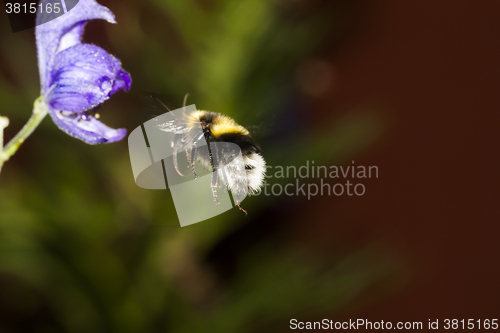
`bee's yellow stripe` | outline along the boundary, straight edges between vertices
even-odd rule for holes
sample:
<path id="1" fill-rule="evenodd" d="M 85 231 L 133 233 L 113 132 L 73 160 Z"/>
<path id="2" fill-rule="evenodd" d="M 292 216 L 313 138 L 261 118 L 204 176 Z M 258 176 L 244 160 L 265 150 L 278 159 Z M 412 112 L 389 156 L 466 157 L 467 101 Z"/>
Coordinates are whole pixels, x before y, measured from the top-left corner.
<path id="1" fill-rule="evenodd" d="M 199 123 L 200 119 L 203 115 L 205 112 L 206 111 L 202 111 L 196 110 L 198 111 L 192 112 L 193 113 L 189 114 L 187 124 L 188 122 L 188 126 L 192 127 L 196 124 Z"/>
<path id="2" fill-rule="evenodd" d="M 247 135 L 250 133 L 244 127 L 238 124 L 232 119 L 228 117 L 223 115 L 217 114 L 212 123 L 210 127 L 211 133 L 215 136 L 213 137 L 218 137 L 225 134 L 238 134 Z M 194 112 L 190 116 L 189 123 L 194 125 L 194 123 L 198 121 L 207 111 L 201 111 L 199 110 Z"/>
<path id="3" fill-rule="evenodd" d="M 248 135 L 249 133 L 244 127 L 238 124 L 232 119 L 228 117 L 220 115 L 221 116 L 217 117 L 212 126 L 211 129 L 212 134 L 216 137 L 226 134 L 237 134 Z"/>

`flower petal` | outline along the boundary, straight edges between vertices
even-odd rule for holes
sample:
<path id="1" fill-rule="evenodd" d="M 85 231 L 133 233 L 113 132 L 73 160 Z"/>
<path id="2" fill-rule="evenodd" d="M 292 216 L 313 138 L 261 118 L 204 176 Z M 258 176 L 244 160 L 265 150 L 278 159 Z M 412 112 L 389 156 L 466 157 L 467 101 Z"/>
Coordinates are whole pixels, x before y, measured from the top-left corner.
<path id="1" fill-rule="evenodd" d="M 50 88 L 46 97 L 46 102 L 54 109 L 63 111 L 82 112 L 95 107 L 106 100 L 114 93 L 119 90 L 124 88 L 128 90 L 131 84 L 131 79 L 129 74 L 122 69 L 120 61 L 98 46 L 87 44 L 78 44 L 61 52 L 56 55 L 54 67 L 51 72 L 49 84 Z"/>
<path id="2" fill-rule="evenodd" d="M 123 139 L 126 134 L 126 129 L 112 129 L 105 125 L 94 117 L 84 114 L 74 114 L 62 111 L 51 109 L 49 113 L 56 124 L 59 128 L 68 134 L 83 141 L 88 144 L 110 143 Z"/>
<path id="3" fill-rule="evenodd" d="M 43 24 L 46 13 L 39 11 L 37 16 L 36 37 L 38 60 L 42 90 L 44 96 L 49 88 L 49 83 L 50 79 L 48 71 L 52 68 L 55 60 L 56 53 L 75 45 L 80 42 L 85 22 L 94 19 L 103 19 L 111 23 L 116 23 L 113 13 L 107 8 L 98 4 L 95 0 L 80 0 L 76 6 L 67 13 L 57 18 Z"/>

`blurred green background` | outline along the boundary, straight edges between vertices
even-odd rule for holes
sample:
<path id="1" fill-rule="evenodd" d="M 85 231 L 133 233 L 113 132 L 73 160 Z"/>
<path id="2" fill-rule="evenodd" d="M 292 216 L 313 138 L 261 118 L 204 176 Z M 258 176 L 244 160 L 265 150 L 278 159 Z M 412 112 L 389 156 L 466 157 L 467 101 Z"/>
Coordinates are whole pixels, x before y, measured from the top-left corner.
<path id="1" fill-rule="evenodd" d="M 342 232 L 331 228 L 319 229 L 330 241 L 319 244 L 307 237 L 318 219 L 331 226 L 349 225 L 349 218 L 327 213 L 335 208 L 337 198 L 333 196 L 321 200 L 323 211 L 317 215 L 319 201 L 298 197 L 250 196 L 243 204 L 250 214 L 246 217 L 236 209 L 196 225 L 180 228 L 169 191 L 143 190 L 134 184 L 126 140 L 111 145 L 89 146 L 64 134 L 47 118 L 3 169 L 0 178 L 0 332 L 285 332 L 290 318 L 308 319 L 341 318 L 347 310 L 388 295 L 406 281 L 399 258 L 378 238 L 359 242 L 344 240 Z M 85 41 L 99 45 L 119 58 L 134 80 L 130 93 L 118 92 L 98 110 L 104 123 L 116 128 L 125 127 L 129 130 L 166 111 L 144 101 L 144 93 L 156 93 L 172 109 L 181 106 L 184 95 L 189 92 L 188 104 L 196 104 L 198 108 L 227 114 L 249 129 L 261 146 L 268 165 L 304 165 L 307 159 L 319 165 L 345 165 L 375 145 L 390 124 L 378 106 L 358 104 L 339 109 L 322 98 L 336 88 L 338 72 L 328 56 L 340 51 L 359 24 L 362 1 L 248 0 L 237 1 L 105 0 L 99 2 L 114 11 L 118 24 L 93 21 L 86 26 Z M 40 91 L 33 29 L 13 34 L 5 17 L 0 24 L 0 113 L 11 120 L 5 134 L 8 141 L 24 124 Z"/>

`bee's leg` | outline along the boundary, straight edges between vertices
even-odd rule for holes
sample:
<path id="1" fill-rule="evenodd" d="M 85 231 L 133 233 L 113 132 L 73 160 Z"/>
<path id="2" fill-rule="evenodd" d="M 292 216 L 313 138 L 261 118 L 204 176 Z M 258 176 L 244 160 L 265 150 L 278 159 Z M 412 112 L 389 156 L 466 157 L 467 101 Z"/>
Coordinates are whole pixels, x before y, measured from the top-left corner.
<path id="1" fill-rule="evenodd" d="M 197 148 L 195 144 L 193 144 L 190 155 L 190 163 L 189 163 L 193 174 L 196 180 L 198 177 L 198 175 L 196 173 L 195 168 L 196 154 Z"/>
<path id="2" fill-rule="evenodd" d="M 217 159 L 214 158 L 214 155 L 212 151 L 212 147 L 210 143 L 208 143 L 208 147 L 207 145 L 209 157 L 211 166 L 212 168 L 212 172 L 215 172 L 217 168 Z M 214 144 L 213 148 L 216 149 L 215 145 Z"/>
<path id="3" fill-rule="evenodd" d="M 191 153 L 195 150 L 187 148 L 186 151 L 185 149 L 187 159 L 187 163 L 189 167 L 192 171 L 193 174 L 196 180 L 198 177 L 197 173 L 196 175 L 194 164 L 192 164 L 192 158 L 193 154 Z"/>
<path id="4" fill-rule="evenodd" d="M 220 155 L 219 148 L 218 150 L 217 145 L 213 145 L 213 149 L 211 150 L 212 164 L 214 170 L 221 171 L 222 173 L 222 180 L 221 178 L 219 174 L 218 173 L 217 180 L 215 186 L 220 187 L 224 189 L 225 193 L 227 193 L 225 186 L 222 184 L 227 184 L 227 181 L 224 166 L 219 162 Z"/>
<path id="5" fill-rule="evenodd" d="M 189 168 L 191 167 L 190 163 L 191 159 L 191 150 L 187 148 L 185 148 L 186 157 L 187 159 L 187 163 Z"/>
<path id="6" fill-rule="evenodd" d="M 245 209 L 244 210 L 238 202 L 237 204 L 238 208 L 246 214 L 244 215 L 248 215 L 248 213 Z"/>
<path id="7" fill-rule="evenodd" d="M 237 195 L 234 195 L 236 194 L 232 192 L 233 196 L 234 199 L 236 203 L 238 208 L 246 214 L 244 215 L 248 215 L 248 212 L 244 209 L 241 207 L 240 202 L 240 201 Z"/>
<path id="8" fill-rule="evenodd" d="M 212 181 L 211 185 L 213 197 L 215 202 L 216 202 L 216 205 L 220 205 L 220 202 L 218 201 L 217 194 L 218 173 L 218 171 L 216 170 L 214 170 L 212 174 Z"/>
<path id="9" fill-rule="evenodd" d="M 199 177 L 196 172 L 195 169 L 196 156 L 197 148 L 197 143 L 198 143 L 200 139 L 204 137 L 204 133 L 202 132 L 200 136 L 194 140 L 194 141 L 191 146 L 191 149 L 189 153 L 187 153 L 188 161 L 188 163 L 195 178 L 196 179 Z"/>
<path id="10" fill-rule="evenodd" d="M 216 193 L 219 182 L 219 176 L 218 172 L 219 166 L 219 160 L 217 152 L 217 146 L 215 145 L 212 146 L 209 142 L 208 145 L 208 150 L 210 161 L 212 168 L 212 182 L 211 186 L 212 188 L 212 192 L 214 196 L 214 199 L 217 203 L 217 205 L 221 203 L 218 201 Z"/>
<path id="11" fill-rule="evenodd" d="M 178 134 L 175 134 L 172 141 L 171 145 L 173 152 L 173 159 L 174 167 L 176 171 L 179 175 L 183 177 L 187 177 L 189 175 L 184 175 L 184 174 L 180 172 L 177 159 L 179 150 L 179 146 L 183 146 L 181 144 L 183 140 L 182 136 Z"/>
<path id="12" fill-rule="evenodd" d="M 187 177 L 189 175 L 185 175 L 180 172 L 178 165 L 177 157 L 178 151 L 178 150 L 174 145 L 173 152 L 173 159 L 174 167 L 176 171 L 179 175 L 183 177 Z"/>

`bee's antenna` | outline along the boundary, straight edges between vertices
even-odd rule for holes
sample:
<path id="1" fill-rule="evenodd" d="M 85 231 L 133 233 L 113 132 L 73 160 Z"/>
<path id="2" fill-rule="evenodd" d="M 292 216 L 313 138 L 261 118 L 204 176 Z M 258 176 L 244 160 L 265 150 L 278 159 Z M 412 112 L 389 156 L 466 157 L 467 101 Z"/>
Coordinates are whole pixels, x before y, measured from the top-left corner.
<path id="1" fill-rule="evenodd" d="M 189 95 L 189 93 L 188 93 L 184 96 L 183 105 L 183 115 L 186 116 L 186 105 L 187 99 Z"/>
<path id="2" fill-rule="evenodd" d="M 150 95 L 151 97 L 155 99 L 163 106 L 169 111 L 171 112 L 171 111 L 160 99 L 153 95 Z"/>

